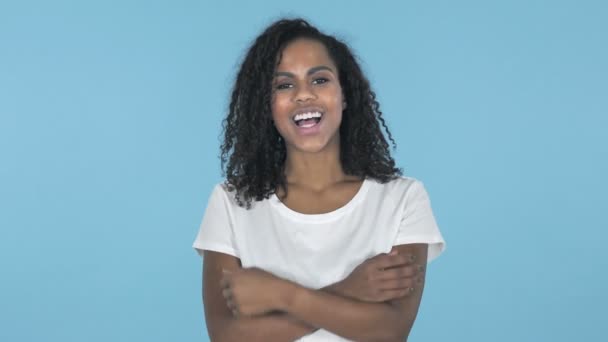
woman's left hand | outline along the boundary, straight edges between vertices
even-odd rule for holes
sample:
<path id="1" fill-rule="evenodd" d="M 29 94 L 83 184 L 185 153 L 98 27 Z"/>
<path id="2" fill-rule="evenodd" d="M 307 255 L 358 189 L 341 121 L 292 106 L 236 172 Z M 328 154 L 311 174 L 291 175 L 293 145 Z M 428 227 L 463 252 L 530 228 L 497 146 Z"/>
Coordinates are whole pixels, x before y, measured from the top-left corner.
<path id="1" fill-rule="evenodd" d="M 221 281 L 222 293 L 229 308 L 235 316 L 243 315 L 248 316 L 261 315 L 276 310 L 282 309 L 292 293 L 291 288 L 291 283 L 275 276 L 270 273 L 257 268 L 244 268 L 234 271 L 225 271 Z"/>

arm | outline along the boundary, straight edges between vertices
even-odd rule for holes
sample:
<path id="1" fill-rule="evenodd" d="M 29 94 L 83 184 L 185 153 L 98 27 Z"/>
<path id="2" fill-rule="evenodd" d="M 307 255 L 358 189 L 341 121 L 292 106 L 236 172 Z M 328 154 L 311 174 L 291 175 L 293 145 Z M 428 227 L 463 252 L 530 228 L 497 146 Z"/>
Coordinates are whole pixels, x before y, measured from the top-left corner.
<path id="1" fill-rule="evenodd" d="M 247 336 L 247 340 L 252 342 L 261 341 L 293 341 L 311 333 L 316 329 L 288 315 L 280 313 L 275 313 L 254 317 L 234 317 L 222 296 L 220 281 L 224 270 L 236 270 L 240 268 L 239 259 L 226 254 L 205 250 L 203 266 L 203 298 L 207 328 L 211 340 L 221 342 L 242 341 L 244 336 Z"/>
<path id="2" fill-rule="evenodd" d="M 221 253 L 206 251 L 204 261 L 204 291 L 205 313 L 209 335 L 215 340 L 223 341 L 237 340 L 245 336 L 254 341 L 263 341 L 267 340 L 280 341 L 293 340 L 318 330 L 312 326 L 284 312 L 272 312 L 256 316 L 243 316 L 238 317 L 229 308 L 217 278 L 218 274 L 223 274 L 223 269 L 232 272 L 241 268 L 239 259 L 229 255 Z M 398 255 L 395 249 L 389 254 L 381 254 L 365 261 L 361 264 L 346 278 L 339 282 L 320 289 L 321 291 L 365 302 L 384 302 L 409 295 L 411 291 L 403 290 L 415 285 L 414 278 L 422 273 L 413 262 L 411 254 Z M 392 276 L 380 277 L 379 268 L 391 269 Z"/>
<path id="3" fill-rule="evenodd" d="M 291 297 L 280 309 L 313 326 L 320 327 L 349 339 L 364 341 L 402 341 L 407 338 L 415 320 L 422 296 L 424 281 L 424 277 L 422 274 L 420 283 L 416 286 L 410 296 L 379 303 L 366 303 L 330 294 L 326 292 L 307 289 L 289 282 L 287 290 Z M 428 245 L 424 244 L 398 245 L 397 250 L 402 254 L 410 253 L 416 256 L 420 263 L 426 263 Z"/>
<path id="4" fill-rule="evenodd" d="M 379 295 L 386 297 L 375 302 L 363 302 L 356 298 L 346 298 L 320 290 L 307 289 L 295 283 L 277 277 L 258 268 L 248 268 L 225 273 L 221 281 L 222 293 L 230 310 L 236 315 L 247 317 L 260 317 L 276 310 L 282 311 L 312 327 L 322 328 L 340 336 L 359 341 L 402 341 L 407 337 L 415 319 L 420 302 L 424 280 L 424 272 L 420 272 L 417 278 L 411 277 L 413 267 L 391 267 L 390 260 L 386 255 L 382 255 L 357 267 L 349 277 L 347 284 L 351 293 L 362 293 L 351 289 L 358 289 L 349 285 L 350 279 L 357 279 L 362 275 L 369 279 L 361 283 L 380 283 L 381 286 L 362 286 L 381 290 Z M 411 254 L 420 262 L 426 263 L 428 245 L 424 244 L 411 244 L 396 247 L 402 264 L 406 255 Z M 369 298 L 378 298 L 377 293 L 366 291 L 373 294 Z M 376 268 L 375 272 L 357 271 Z M 405 291 L 410 292 L 409 296 L 405 296 Z"/>

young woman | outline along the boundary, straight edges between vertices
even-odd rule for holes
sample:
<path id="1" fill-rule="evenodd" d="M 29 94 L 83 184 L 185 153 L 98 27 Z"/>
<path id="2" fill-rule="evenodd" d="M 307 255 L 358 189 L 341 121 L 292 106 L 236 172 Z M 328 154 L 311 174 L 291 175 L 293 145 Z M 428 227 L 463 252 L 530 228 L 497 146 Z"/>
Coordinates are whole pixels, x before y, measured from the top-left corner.
<path id="1" fill-rule="evenodd" d="M 349 48 L 334 37 L 321 33 L 303 19 L 276 21 L 258 37 L 248 51 L 236 79 L 224 128 L 225 137 L 222 147 L 222 167 L 227 180 L 213 190 L 194 246 L 203 257 L 203 297 L 207 328 L 212 341 L 402 341 L 407 338 L 416 316 L 423 291 L 426 263 L 440 254 L 444 247 L 444 241 L 437 227 L 424 186 L 419 180 L 402 176 L 389 152 L 389 145 L 382 132 L 382 127 L 394 145 L 370 86 Z"/>

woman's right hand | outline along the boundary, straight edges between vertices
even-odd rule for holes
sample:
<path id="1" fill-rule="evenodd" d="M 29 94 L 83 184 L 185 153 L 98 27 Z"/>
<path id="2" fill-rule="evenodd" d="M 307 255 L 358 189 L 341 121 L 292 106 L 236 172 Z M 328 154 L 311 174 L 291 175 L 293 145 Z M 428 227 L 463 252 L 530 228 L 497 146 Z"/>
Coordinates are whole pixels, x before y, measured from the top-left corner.
<path id="1" fill-rule="evenodd" d="M 357 266 L 348 277 L 330 287 L 330 291 L 347 297 L 367 302 L 382 302 L 399 298 L 409 295 L 414 289 L 416 285 L 421 284 L 424 278 L 424 266 L 415 263 L 415 257 L 412 255 L 398 254 L 394 248 L 389 254 L 383 253 L 369 259 Z"/>

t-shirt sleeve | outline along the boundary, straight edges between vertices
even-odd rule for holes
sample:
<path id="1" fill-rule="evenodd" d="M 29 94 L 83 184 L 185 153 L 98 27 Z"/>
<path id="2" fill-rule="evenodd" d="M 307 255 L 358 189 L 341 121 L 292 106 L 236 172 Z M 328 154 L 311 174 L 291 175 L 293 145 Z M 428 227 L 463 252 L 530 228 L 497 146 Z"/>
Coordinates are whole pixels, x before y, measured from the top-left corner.
<path id="1" fill-rule="evenodd" d="M 193 246 L 202 257 L 204 249 L 223 253 L 238 257 L 234 236 L 234 221 L 231 208 L 232 204 L 221 184 L 217 184 L 211 194 L 198 233 L 194 242 Z"/>
<path id="2" fill-rule="evenodd" d="M 424 243 L 428 244 L 428 252 L 427 263 L 438 257 L 444 251 L 446 246 L 433 214 L 429 197 L 422 182 L 416 180 L 410 186 L 406 195 L 405 206 L 402 219 L 399 228 L 397 236 L 393 245 L 409 244 L 416 243 Z"/>

